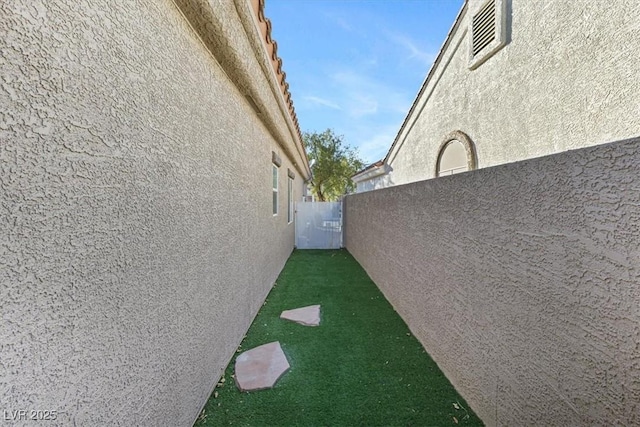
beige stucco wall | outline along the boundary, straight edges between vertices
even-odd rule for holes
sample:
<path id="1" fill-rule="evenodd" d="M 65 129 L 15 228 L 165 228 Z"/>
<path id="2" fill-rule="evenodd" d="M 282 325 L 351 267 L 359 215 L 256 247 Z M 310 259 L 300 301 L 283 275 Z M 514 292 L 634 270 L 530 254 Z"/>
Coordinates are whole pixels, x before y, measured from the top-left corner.
<path id="1" fill-rule="evenodd" d="M 640 425 L 640 178 L 640 139 L 630 141 L 597 146 L 432 180 L 413 183 L 346 197 L 346 246 L 373 279 L 450 380 L 488 426 Z"/>
<path id="2" fill-rule="evenodd" d="M 0 314 L 0 411 L 57 410 L 57 421 L 45 425 L 191 426 L 293 248 L 295 225 L 286 223 L 287 167 L 295 171 L 295 200 L 302 198 L 305 159 L 293 157 L 290 118 L 278 108 L 277 92 L 258 84 L 255 99 L 264 109 L 259 117 L 241 89 L 229 76 L 176 5 L 169 0 L 129 2 L 12 0 L 0 3 Z M 226 41 L 243 59 L 242 67 L 259 70 L 258 57 L 244 37 L 252 36 L 240 22 L 249 6 L 215 9 L 230 28 L 243 29 Z M 280 215 L 272 216 L 271 162 L 273 149 L 280 155 Z M 265 83 L 273 75 L 255 75 Z"/>
<path id="3" fill-rule="evenodd" d="M 466 132 L 477 146 L 478 167 L 486 167 L 640 135 L 640 56 L 636 53 L 640 42 L 640 4 L 637 0 L 605 1 L 547 1 L 507 0 L 508 44 L 475 70 L 469 70 L 469 22 L 472 15 L 483 0 L 470 0 L 460 20 L 400 133 L 387 159 L 388 164 L 393 168 L 389 180 L 391 184 L 401 184 L 434 177 L 438 150 L 446 135 L 455 130 Z"/>

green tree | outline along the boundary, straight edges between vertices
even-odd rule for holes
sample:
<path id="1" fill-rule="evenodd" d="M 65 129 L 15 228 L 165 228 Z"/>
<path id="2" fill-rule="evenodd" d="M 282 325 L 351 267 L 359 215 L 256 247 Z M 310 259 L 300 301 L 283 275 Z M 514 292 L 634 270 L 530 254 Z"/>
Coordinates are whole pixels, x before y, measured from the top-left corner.
<path id="1" fill-rule="evenodd" d="M 304 132 L 303 138 L 311 166 L 312 175 L 311 188 L 318 201 L 335 201 L 348 192 L 353 190 L 354 186 L 351 177 L 364 166 L 356 150 L 343 143 L 343 137 L 335 135 L 332 129 L 328 129 L 321 133 L 313 132 Z"/>

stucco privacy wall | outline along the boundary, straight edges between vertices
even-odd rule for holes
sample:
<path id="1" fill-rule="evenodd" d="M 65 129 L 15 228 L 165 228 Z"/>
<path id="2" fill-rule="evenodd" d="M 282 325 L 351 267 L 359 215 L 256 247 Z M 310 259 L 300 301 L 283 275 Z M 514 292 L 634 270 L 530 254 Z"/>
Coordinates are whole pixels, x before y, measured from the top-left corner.
<path id="1" fill-rule="evenodd" d="M 458 130 L 466 133 L 476 145 L 478 167 L 486 167 L 636 136 L 640 127 L 640 56 L 636 53 L 640 42 L 640 2 L 635 0 L 607 1 L 603 0 L 553 1 L 506 0 L 507 44 L 475 70 L 469 70 L 469 26 L 472 15 L 485 0 L 469 0 L 440 57 L 437 61 L 396 139 L 386 161 L 393 168 L 388 181 L 392 184 L 401 184 L 434 177 L 439 148 L 446 135 Z"/>
<path id="2" fill-rule="evenodd" d="M 287 168 L 295 171 L 294 198 L 302 197 L 304 159 L 288 157 L 284 146 L 293 146 L 284 129 L 279 134 L 265 126 L 264 111 L 259 117 L 243 92 L 233 83 L 178 8 L 170 1 L 117 2 L 12 0 L 0 2 L 0 258 L 0 410 L 58 410 L 57 420 L 46 425 L 106 425 L 191 426 L 293 248 L 294 226 L 286 224 Z M 280 154 L 280 215 L 272 216 L 272 150 Z M 247 49 L 246 28 L 225 43 L 242 46 L 243 65 L 255 70 L 256 52 Z M 218 10 L 235 29 L 241 17 L 236 8 Z M 271 128 L 287 129 L 285 113 L 273 112 Z M 267 91 L 259 103 L 273 109 L 276 91 Z"/>
<path id="3" fill-rule="evenodd" d="M 640 425 L 640 178 L 640 138 L 573 151 L 447 177 L 348 196 L 345 203 L 346 247 L 370 275 L 461 394 L 488 425 Z"/>

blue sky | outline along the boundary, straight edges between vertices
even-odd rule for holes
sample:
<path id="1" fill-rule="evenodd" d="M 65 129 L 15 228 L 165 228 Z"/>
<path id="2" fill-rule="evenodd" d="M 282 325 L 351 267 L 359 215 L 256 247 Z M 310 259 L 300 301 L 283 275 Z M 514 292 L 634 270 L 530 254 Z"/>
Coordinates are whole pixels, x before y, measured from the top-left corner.
<path id="1" fill-rule="evenodd" d="M 265 14 L 272 22 L 272 36 L 276 40 L 302 131 L 321 131 L 331 127 L 349 145 L 357 148 L 362 159 L 368 163 L 384 158 L 394 138 L 462 5 L 462 0 L 266 0 Z"/>

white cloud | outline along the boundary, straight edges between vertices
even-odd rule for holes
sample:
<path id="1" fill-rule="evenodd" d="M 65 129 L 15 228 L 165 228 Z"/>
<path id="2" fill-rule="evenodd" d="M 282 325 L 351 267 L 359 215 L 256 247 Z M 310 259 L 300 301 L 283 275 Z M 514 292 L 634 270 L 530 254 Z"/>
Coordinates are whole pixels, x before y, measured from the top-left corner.
<path id="1" fill-rule="evenodd" d="M 356 66 L 347 67 L 343 65 L 340 69 L 327 75 L 325 87 L 321 97 L 315 96 L 302 97 L 303 103 L 330 107 L 318 109 L 313 113 L 315 124 L 312 128 L 323 129 L 329 127 L 334 128 L 338 134 L 344 135 L 347 144 L 357 149 L 364 162 L 370 163 L 384 158 L 394 139 L 415 95 L 399 89 L 396 81 L 374 77 L 365 70 Z"/>
<path id="2" fill-rule="evenodd" d="M 417 60 L 427 67 L 431 66 L 437 54 L 421 49 L 413 39 L 403 34 L 391 33 L 389 31 L 388 36 L 390 40 L 406 50 L 408 54 L 407 60 Z"/>
<path id="3" fill-rule="evenodd" d="M 357 148 L 362 159 L 368 164 L 382 159 L 385 157 L 395 138 L 399 129 L 399 125 L 391 124 L 393 125 L 386 124 L 378 127 L 374 124 L 370 124 L 372 125 L 362 132 L 357 132 L 359 136 L 356 140 L 352 141 Z"/>
<path id="4" fill-rule="evenodd" d="M 378 102 L 373 96 L 364 94 L 356 94 L 358 93 L 352 95 L 350 101 L 351 101 L 350 106 L 349 114 L 355 118 L 359 118 L 370 115 L 376 114 L 378 111 Z"/>
<path id="5" fill-rule="evenodd" d="M 330 79 L 337 87 L 338 91 L 335 95 L 342 94 L 343 100 L 341 103 L 349 115 L 355 118 L 359 118 L 379 114 L 398 113 L 405 114 L 411 104 L 411 99 L 407 99 L 407 95 L 399 91 L 394 86 L 394 82 L 383 82 L 361 73 L 350 70 L 344 70 L 330 75 Z"/>
<path id="6" fill-rule="evenodd" d="M 302 98 L 312 103 L 313 104 L 319 105 L 338 110 L 341 110 L 341 107 L 337 104 L 329 100 L 322 98 L 314 96 L 306 96 Z"/>
<path id="7" fill-rule="evenodd" d="M 345 19 L 341 17 L 333 17 L 336 24 L 344 30 L 349 32 L 353 31 L 353 28 L 351 24 Z"/>

